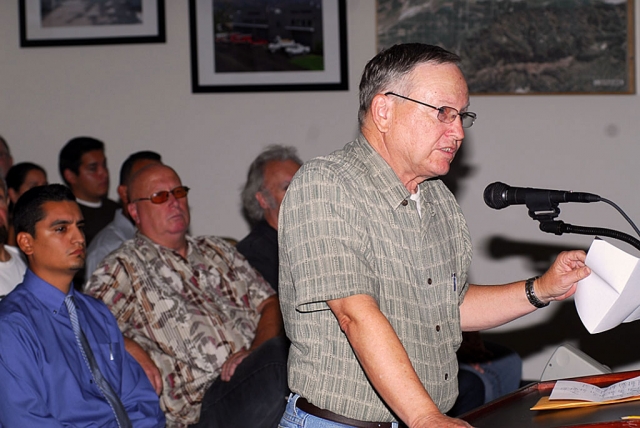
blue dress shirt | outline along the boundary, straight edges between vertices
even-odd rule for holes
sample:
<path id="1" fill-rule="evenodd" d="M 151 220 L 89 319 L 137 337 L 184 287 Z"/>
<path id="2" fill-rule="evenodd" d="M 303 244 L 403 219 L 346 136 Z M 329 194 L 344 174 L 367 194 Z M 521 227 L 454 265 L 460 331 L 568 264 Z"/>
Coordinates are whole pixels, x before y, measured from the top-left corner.
<path id="1" fill-rule="evenodd" d="M 109 404 L 93 381 L 90 371 L 82 356 L 72 329 L 69 314 L 64 303 L 65 294 L 34 274 L 28 269 L 23 282 L 0 303 L 0 427 L 117 427 L 115 416 Z M 73 295 L 77 306 L 80 325 L 87 338 L 102 373 L 120 398 L 134 427 L 165 427 L 165 418 L 159 406 L 159 400 L 142 368 L 124 349 L 123 337 L 113 316 L 102 302 L 75 291 L 72 287 L 68 294 Z"/>

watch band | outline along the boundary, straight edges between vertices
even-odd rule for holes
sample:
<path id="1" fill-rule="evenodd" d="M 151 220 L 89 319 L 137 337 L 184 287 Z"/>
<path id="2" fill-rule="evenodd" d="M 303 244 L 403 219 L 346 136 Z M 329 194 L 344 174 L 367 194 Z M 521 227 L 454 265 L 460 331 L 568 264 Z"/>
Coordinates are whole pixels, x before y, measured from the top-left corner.
<path id="1" fill-rule="evenodd" d="M 536 276 L 526 280 L 525 285 L 525 290 L 528 301 L 536 308 L 543 308 L 549 305 L 549 302 L 545 303 L 540 300 L 535 294 L 534 289 L 534 281 L 540 277 Z"/>

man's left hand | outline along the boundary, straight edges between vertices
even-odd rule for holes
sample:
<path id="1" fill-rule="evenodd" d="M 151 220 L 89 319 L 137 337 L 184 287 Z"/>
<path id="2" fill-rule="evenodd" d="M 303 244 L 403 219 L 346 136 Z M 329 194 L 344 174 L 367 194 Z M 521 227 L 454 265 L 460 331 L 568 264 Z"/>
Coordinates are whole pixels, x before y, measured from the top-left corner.
<path id="1" fill-rule="evenodd" d="M 546 302 L 553 300 L 563 300 L 574 294 L 577 286 L 577 282 L 587 277 L 592 271 L 585 265 L 586 253 L 580 250 L 561 252 L 557 257 L 553 264 L 545 274 L 536 280 L 534 284 L 536 296 L 543 301 Z"/>
<path id="2" fill-rule="evenodd" d="M 229 381 L 235 372 L 235 370 L 240 363 L 252 352 L 245 349 L 239 351 L 229 356 L 229 357 L 222 366 L 220 376 L 222 381 Z"/>

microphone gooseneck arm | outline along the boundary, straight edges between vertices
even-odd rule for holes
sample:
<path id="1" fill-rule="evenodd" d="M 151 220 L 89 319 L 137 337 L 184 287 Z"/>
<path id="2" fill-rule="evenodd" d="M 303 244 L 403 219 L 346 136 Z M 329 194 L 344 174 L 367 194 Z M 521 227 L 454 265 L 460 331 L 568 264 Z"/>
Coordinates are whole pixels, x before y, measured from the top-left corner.
<path id="1" fill-rule="evenodd" d="M 620 240 L 627 243 L 640 250 L 640 240 L 632 236 L 622 232 L 607 228 L 589 227 L 568 224 L 556 219 L 555 221 L 540 221 L 539 227 L 541 231 L 558 235 L 562 235 L 564 233 L 569 233 L 596 236 L 604 236 Z"/>

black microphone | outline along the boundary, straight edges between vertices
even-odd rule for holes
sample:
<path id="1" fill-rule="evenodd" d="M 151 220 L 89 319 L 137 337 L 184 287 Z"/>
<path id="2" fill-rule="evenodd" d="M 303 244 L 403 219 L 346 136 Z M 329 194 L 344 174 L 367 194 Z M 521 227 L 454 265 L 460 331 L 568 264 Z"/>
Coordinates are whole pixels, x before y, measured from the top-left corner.
<path id="1" fill-rule="evenodd" d="M 531 188 L 513 187 L 501 182 L 496 182 L 487 186 L 484 191 L 484 201 L 490 208 L 499 209 L 518 204 L 525 204 L 529 201 L 538 201 L 547 202 L 549 206 L 564 202 L 577 202 L 582 203 L 597 202 L 601 200 L 600 196 L 590 193 L 553 190 Z"/>

